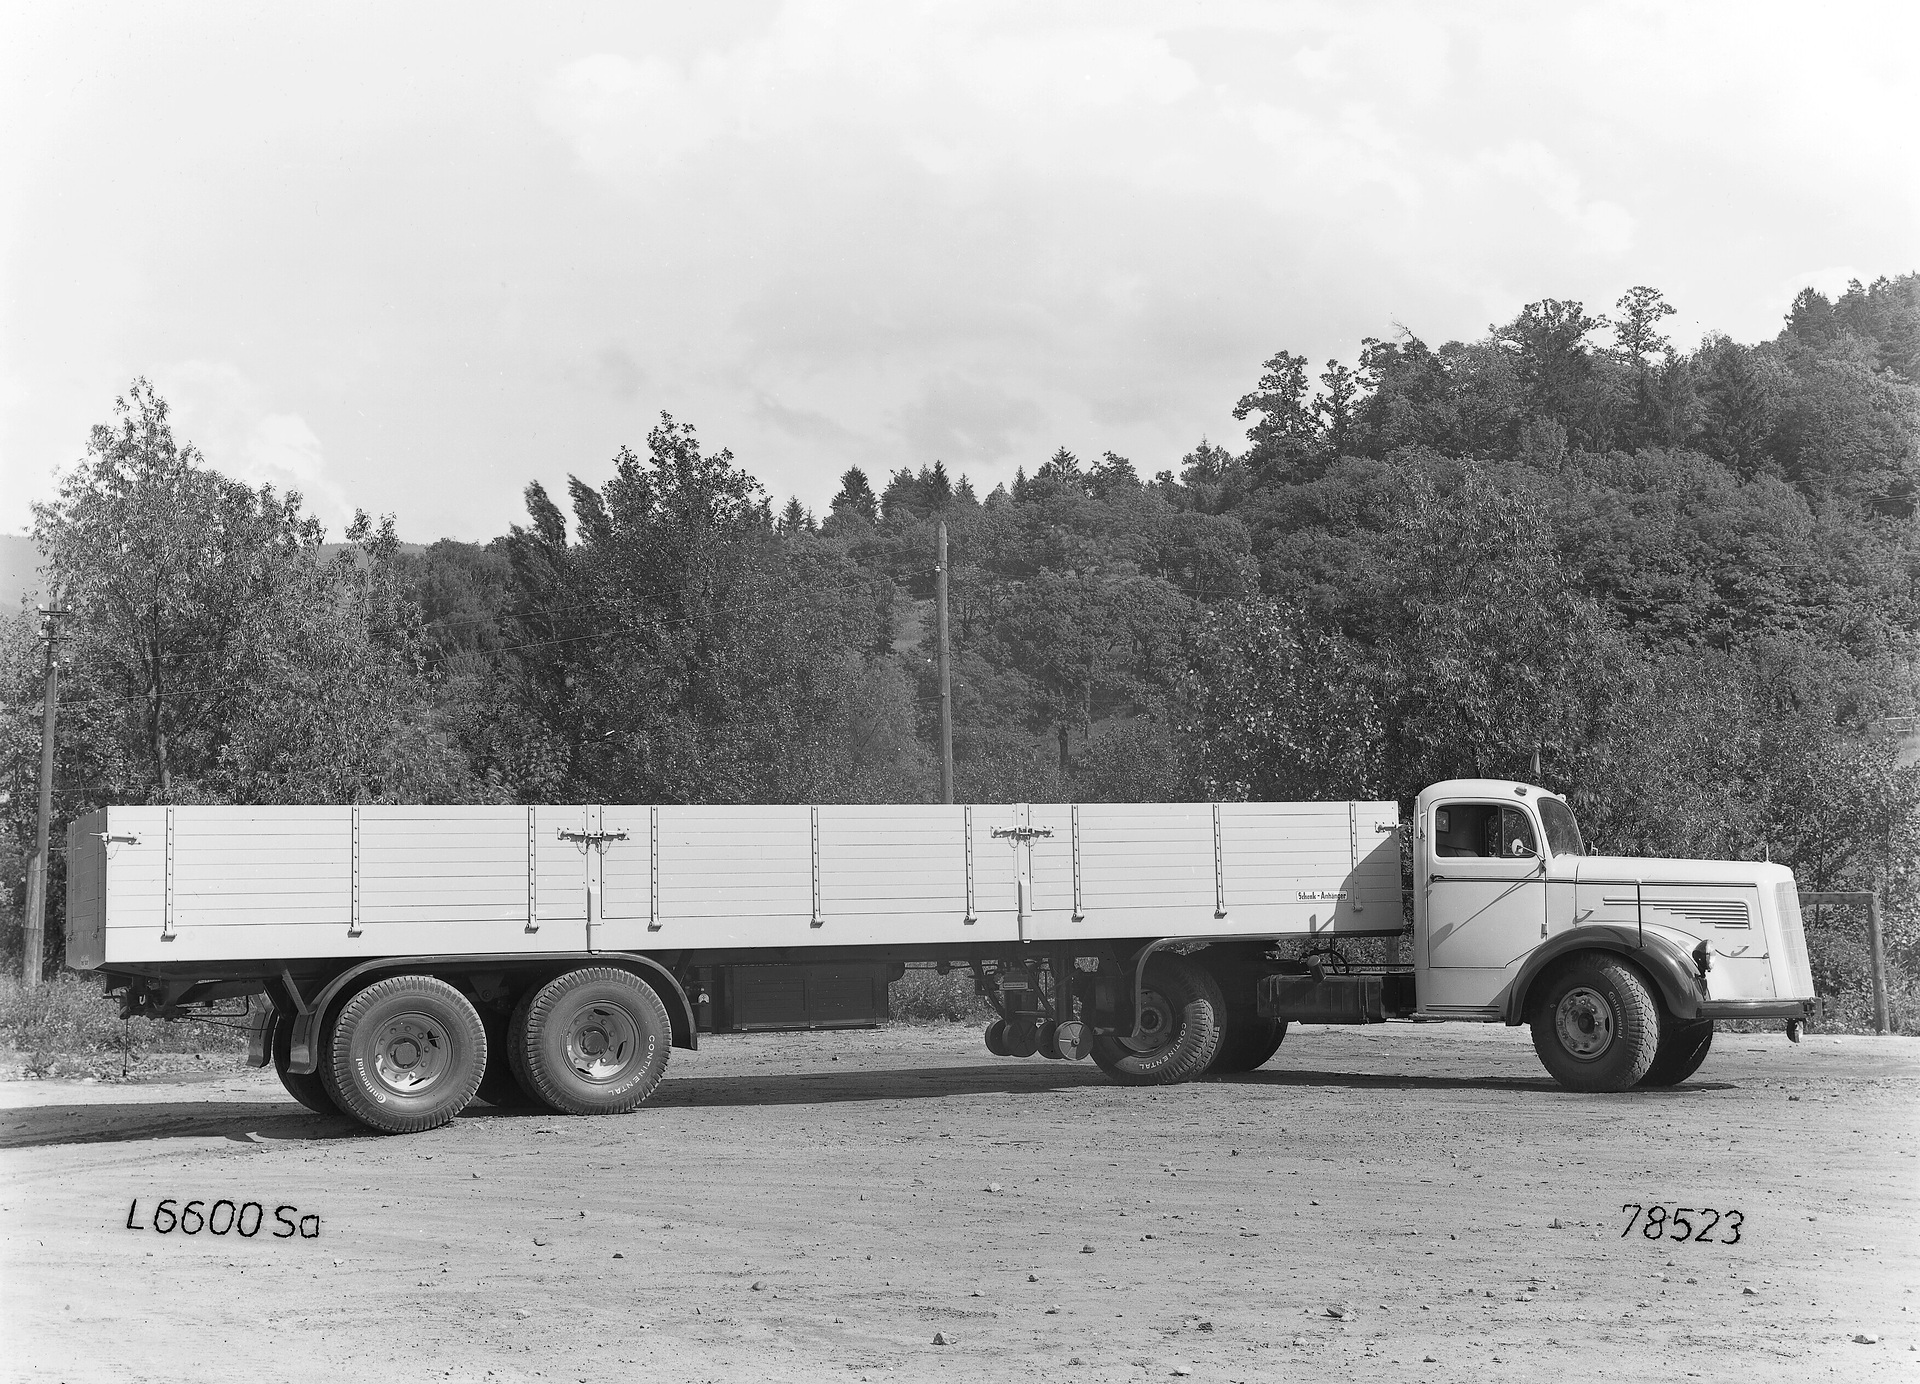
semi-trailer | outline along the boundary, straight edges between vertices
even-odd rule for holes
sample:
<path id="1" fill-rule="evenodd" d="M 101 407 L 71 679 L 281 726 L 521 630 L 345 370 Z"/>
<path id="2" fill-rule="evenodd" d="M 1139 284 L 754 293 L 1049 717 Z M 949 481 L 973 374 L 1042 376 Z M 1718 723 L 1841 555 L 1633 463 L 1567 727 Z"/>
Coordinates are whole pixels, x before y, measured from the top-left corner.
<path id="1" fill-rule="evenodd" d="M 1529 783 L 1475 778 L 1432 785 L 1404 822 L 1394 802 L 923 805 L 111 806 L 74 820 L 68 832 L 68 965 L 99 974 L 126 1014 L 172 1018 L 246 999 L 252 1064 L 272 1065 L 295 1100 L 390 1133 L 443 1125 L 476 1098 L 582 1115 L 630 1112 L 656 1090 L 673 1047 L 694 1048 L 702 1031 L 808 1027 L 871 1020 L 908 964 L 964 970 L 995 1015 L 983 1038 L 994 1055 L 1092 1060 L 1117 1083 L 1151 1085 L 1256 1069 L 1276 1053 L 1289 1024 L 1463 1021 L 1527 1025 L 1546 1071 L 1572 1091 L 1610 1092 L 1685 1081 L 1708 1055 L 1716 1020 L 1785 1020 L 1792 1035 L 1817 1012 L 1792 873 L 1782 865 L 1589 855 L 1566 799 Z M 1356 965 L 1351 938 L 1400 938 L 1406 961 Z"/>

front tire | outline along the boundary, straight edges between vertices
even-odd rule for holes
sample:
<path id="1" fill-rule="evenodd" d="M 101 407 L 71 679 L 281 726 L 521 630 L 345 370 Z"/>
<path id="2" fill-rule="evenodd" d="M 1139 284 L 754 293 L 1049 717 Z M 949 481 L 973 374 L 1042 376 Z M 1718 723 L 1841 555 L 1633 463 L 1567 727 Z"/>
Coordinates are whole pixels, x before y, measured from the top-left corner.
<path id="1" fill-rule="evenodd" d="M 651 1096 L 665 1073 L 672 1033 L 665 1006 L 650 985 L 630 972 L 607 966 L 568 971 L 526 996 L 516 1008 L 508 1038 L 516 1072 L 527 1092 L 556 1111 L 578 1115 L 618 1114 L 632 1110 Z"/>
<path id="2" fill-rule="evenodd" d="M 1714 1033 L 1714 1021 L 1707 1019 L 1684 1025 L 1670 1025 L 1663 1031 L 1653 1063 L 1638 1084 L 1643 1087 L 1667 1087 L 1679 1084 L 1694 1074 L 1704 1062 L 1710 1050 Z"/>
<path id="3" fill-rule="evenodd" d="M 1098 1066 L 1113 1080 L 1124 1085 L 1162 1085 L 1187 1081 L 1202 1075 L 1214 1059 L 1221 1039 L 1221 1017 L 1224 1007 L 1219 986 L 1209 972 L 1188 957 L 1161 956 L 1149 960 L 1143 984 L 1143 1037 L 1096 1035 L 1091 1041 L 1091 1055 Z"/>
<path id="4" fill-rule="evenodd" d="M 321 1067 L 326 1090 L 342 1112 L 386 1134 L 419 1132 L 448 1123 L 473 1100 L 487 1066 L 487 1044 L 483 1026 L 472 1004 L 452 986 L 434 977 L 402 974 L 378 981 L 349 997 L 332 1023 L 327 1062 Z"/>
<path id="5" fill-rule="evenodd" d="M 1254 1011 L 1230 1011 L 1216 1055 L 1209 1069 L 1211 1074 L 1224 1075 L 1246 1073 L 1258 1069 L 1274 1056 L 1283 1041 L 1287 1027 L 1286 1020 L 1262 1018 Z"/>
<path id="6" fill-rule="evenodd" d="M 1659 1007 L 1645 980 L 1631 966 L 1606 955 L 1585 955 L 1563 965 L 1547 980 L 1530 1022 L 1533 1042 L 1542 1064 L 1565 1089 L 1583 1092 L 1618 1092 L 1630 1089 L 1646 1075 L 1657 1053 L 1662 1027 Z"/>

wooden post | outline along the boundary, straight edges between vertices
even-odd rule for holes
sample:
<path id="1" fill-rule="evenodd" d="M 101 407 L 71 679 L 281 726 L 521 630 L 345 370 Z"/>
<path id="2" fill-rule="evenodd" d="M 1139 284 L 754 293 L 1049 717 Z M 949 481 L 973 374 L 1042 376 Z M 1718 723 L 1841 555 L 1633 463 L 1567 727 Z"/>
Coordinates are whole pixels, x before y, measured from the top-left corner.
<path id="1" fill-rule="evenodd" d="M 49 880 L 49 841 L 58 687 L 58 668 L 55 652 L 57 634 L 56 621 L 67 612 L 56 606 L 42 608 L 46 653 L 41 756 L 35 850 L 30 863 L 27 907 L 23 953 L 23 982 L 31 990 L 40 984 L 43 960 L 46 902 Z"/>
<path id="2" fill-rule="evenodd" d="M 1879 889 L 1865 891 L 1824 891 L 1801 893 L 1800 899 L 1803 906 L 1833 904 L 1866 905 L 1868 917 L 1870 978 L 1874 1002 L 1876 1033 L 1884 1035 L 1890 1032 L 1889 1013 L 1885 973 L 1885 962 Z"/>
<path id="3" fill-rule="evenodd" d="M 943 520 L 938 526 L 938 550 L 936 570 L 938 660 L 940 695 L 941 798 L 943 804 L 951 805 L 954 799 L 952 732 L 952 713 L 948 597 L 947 528 Z"/>
<path id="4" fill-rule="evenodd" d="M 1880 892 L 1877 888 L 1867 895 L 1871 973 L 1874 1001 L 1876 1034 L 1886 1035 L 1890 1032 L 1888 998 L 1886 983 Z"/>

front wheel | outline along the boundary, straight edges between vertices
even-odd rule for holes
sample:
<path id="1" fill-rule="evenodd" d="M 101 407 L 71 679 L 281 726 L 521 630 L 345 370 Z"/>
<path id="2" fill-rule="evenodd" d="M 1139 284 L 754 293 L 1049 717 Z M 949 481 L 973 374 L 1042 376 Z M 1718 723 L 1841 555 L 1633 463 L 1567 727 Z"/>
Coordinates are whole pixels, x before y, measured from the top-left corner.
<path id="1" fill-rule="evenodd" d="M 1221 1038 L 1221 1017 L 1224 1007 L 1219 986 L 1210 973 L 1191 959 L 1177 956 L 1157 956 L 1148 963 L 1141 998 L 1139 1036 L 1097 1035 L 1091 1040 L 1091 1055 L 1098 1066 L 1114 1081 L 1129 1085 L 1162 1085 L 1192 1080 L 1205 1072 L 1214 1058 Z"/>
<path id="2" fill-rule="evenodd" d="M 1679 1084 L 1695 1073 L 1704 1062 L 1711 1047 L 1715 1024 L 1709 1019 L 1685 1025 L 1670 1025 L 1662 1034 L 1654 1060 L 1639 1084 L 1643 1087 L 1665 1087 Z"/>
<path id="3" fill-rule="evenodd" d="M 473 1100 L 487 1066 L 487 1045 L 483 1025 L 472 1004 L 455 987 L 428 975 L 399 975 L 372 983 L 347 1000 L 334 1020 L 322 1073 L 326 1091 L 342 1112 L 381 1132 L 410 1134 L 447 1124 Z"/>
<path id="4" fill-rule="evenodd" d="M 626 1113 L 647 1100 L 662 1079 L 669 1055 L 672 1031 L 665 1007 L 651 986 L 631 972 L 607 966 L 568 971 L 526 996 L 516 1008 L 508 1036 L 515 1070 L 527 1092 L 557 1111 L 578 1115 Z"/>
<path id="5" fill-rule="evenodd" d="M 1659 1007 L 1644 979 L 1632 967 L 1605 955 L 1584 955 L 1564 964 L 1548 979 L 1532 1014 L 1531 1031 L 1536 1052 L 1545 1068 L 1564 1088 L 1584 1092 L 1620 1092 L 1631 1088 L 1643 1078 L 1655 1060 L 1662 1028 Z"/>
<path id="6" fill-rule="evenodd" d="M 1275 1055 L 1285 1036 L 1287 1025 L 1285 1020 L 1265 1018 L 1250 1010 L 1234 1010 L 1229 1012 L 1226 1025 L 1215 1057 L 1209 1069 L 1212 1074 L 1224 1075 L 1251 1072 L 1262 1066 Z"/>

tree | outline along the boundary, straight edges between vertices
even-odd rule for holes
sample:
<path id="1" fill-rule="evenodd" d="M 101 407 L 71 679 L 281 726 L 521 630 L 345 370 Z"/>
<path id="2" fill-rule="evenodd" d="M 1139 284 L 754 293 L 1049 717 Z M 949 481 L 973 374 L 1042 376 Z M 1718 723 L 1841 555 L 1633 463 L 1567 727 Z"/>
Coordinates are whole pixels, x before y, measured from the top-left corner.
<path id="1" fill-rule="evenodd" d="M 868 523 L 876 522 L 878 515 L 878 502 L 865 473 L 858 467 L 850 467 L 841 476 L 841 488 L 830 503 L 830 513 L 837 517 L 843 516 Z"/>
<path id="2" fill-rule="evenodd" d="M 1615 342 L 1618 348 L 1631 364 L 1643 371 L 1647 368 L 1648 359 L 1669 349 L 1668 339 L 1658 330 L 1659 322 L 1676 311 L 1657 289 L 1636 285 L 1616 302 Z"/>

